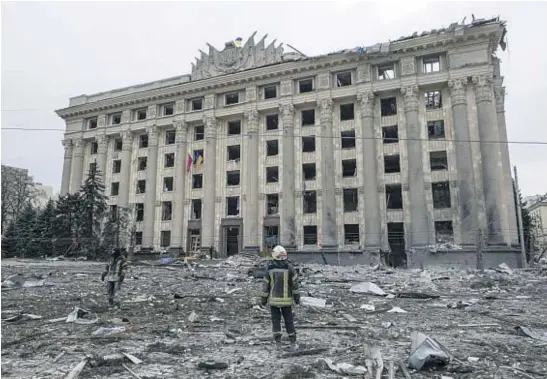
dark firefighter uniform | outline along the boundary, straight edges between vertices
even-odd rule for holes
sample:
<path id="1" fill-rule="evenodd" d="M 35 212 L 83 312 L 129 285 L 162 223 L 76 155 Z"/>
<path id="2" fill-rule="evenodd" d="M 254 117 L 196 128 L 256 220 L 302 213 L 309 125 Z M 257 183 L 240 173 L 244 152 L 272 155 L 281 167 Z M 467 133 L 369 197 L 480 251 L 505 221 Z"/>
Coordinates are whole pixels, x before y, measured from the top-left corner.
<path id="1" fill-rule="evenodd" d="M 282 334 L 281 329 L 281 318 L 283 317 L 288 335 L 292 346 L 295 347 L 296 339 L 296 334 L 294 322 L 292 305 L 300 303 L 300 298 L 298 280 L 297 274 L 293 266 L 287 259 L 287 255 L 285 249 L 281 246 L 276 246 L 272 254 L 273 260 L 267 265 L 267 273 L 264 279 L 263 286 L 263 291 L 261 297 L 261 301 L 263 305 L 270 304 L 271 311 L 272 328 L 274 339 L 279 348 Z"/>
<path id="2" fill-rule="evenodd" d="M 105 270 L 102 274 L 101 279 L 102 281 L 107 280 L 107 285 L 108 301 L 111 306 L 116 302 L 119 307 L 119 302 L 116 295 L 119 293 L 121 285 L 124 280 L 127 263 L 126 258 L 121 254 L 121 250 L 116 248 L 113 252 L 108 263 L 105 268 Z"/>

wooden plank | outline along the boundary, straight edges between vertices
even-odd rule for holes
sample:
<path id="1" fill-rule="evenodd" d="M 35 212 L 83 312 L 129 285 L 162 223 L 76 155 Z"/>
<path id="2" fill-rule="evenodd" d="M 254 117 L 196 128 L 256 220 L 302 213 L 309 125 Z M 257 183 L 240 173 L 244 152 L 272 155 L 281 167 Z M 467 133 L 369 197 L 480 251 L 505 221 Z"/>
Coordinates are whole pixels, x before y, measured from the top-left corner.
<path id="1" fill-rule="evenodd" d="M 142 363 L 143 361 L 132 355 L 128 353 L 124 353 L 122 352 L 123 355 L 132 362 L 132 363 L 137 365 Z"/>
<path id="2" fill-rule="evenodd" d="M 89 359 L 85 358 L 72 369 L 64 379 L 76 379 L 81 373 L 85 367 L 88 362 L 88 360 Z"/>
<path id="3" fill-rule="evenodd" d="M 410 374 L 405 364 L 401 361 L 398 362 L 401 371 L 406 379 L 411 379 L 411 378 Z"/>
<path id="4" fill-rule="evenodd" d="M 125 369 L 136 379 L 141 379 L 140 376 L 139 376 L 134 372 L 127 366 L 124 364 L 121 365 L 125 368 L 123 369 Z"/>

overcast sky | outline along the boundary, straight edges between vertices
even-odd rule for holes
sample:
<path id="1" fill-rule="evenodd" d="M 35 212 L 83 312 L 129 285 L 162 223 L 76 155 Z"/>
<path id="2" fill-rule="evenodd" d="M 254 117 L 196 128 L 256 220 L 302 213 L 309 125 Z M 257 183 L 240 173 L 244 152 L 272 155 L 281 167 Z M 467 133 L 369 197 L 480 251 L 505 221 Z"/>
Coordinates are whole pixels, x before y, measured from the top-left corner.
<path id="1" fill-rule="evenodd" d="M 509 141 L 547 141 L 547 124 L 544 117 L 547 104 L 547 50 L 543 47 L 547 33 L 547 3 L 533 2 L 489 2 L 421 3 L 416 1 L 399 3 L 311 2 L 51 2 L 39 3 L 2 1 L 1 21 L 2 127 L 41 128 L 64 128 L 64 122 L 54 114 L 54 110 L 68 106 L 69 97 L 103 91 L 188 73 L 199 49 L 207 51 L 206 42 L 223 49 L 224 42 L 239 37 L 248 38 L 254 30 L 258 31 L 256 40 L 268 33 L 268 42 L 273 39 L 290 44 L 309 56 L 391 40 L 420 31 L 443 27 L 467 17 L 487 18 L 499 15 L 508 22 L 508 50 L 499 53 L 508 94 L 506 102 Z M 61 143 L 63 133 L 55 131 L 22 131 L 2 130 L 1 163 L 29 168 L 36 180 L 60 190 L 63 150 Z M 547 192 L 547 145 L 525 145 L 511 144 L 511 163 L 518 165 L 520 186 L 525 196 Z"/>

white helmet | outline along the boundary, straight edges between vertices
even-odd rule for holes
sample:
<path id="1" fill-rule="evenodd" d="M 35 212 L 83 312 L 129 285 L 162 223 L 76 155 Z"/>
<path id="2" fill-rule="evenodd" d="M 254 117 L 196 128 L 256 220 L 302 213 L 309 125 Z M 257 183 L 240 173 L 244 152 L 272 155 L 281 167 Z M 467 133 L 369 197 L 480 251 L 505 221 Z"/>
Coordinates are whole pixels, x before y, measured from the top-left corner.
<path id="1" fill-rule="evenodd" d="M 276 245 L 278 246 L 275 246 L 271 254 L 274 260 L 286 260 L 287 258 L 287 253 L 284 247 L 280 245 Z"/>

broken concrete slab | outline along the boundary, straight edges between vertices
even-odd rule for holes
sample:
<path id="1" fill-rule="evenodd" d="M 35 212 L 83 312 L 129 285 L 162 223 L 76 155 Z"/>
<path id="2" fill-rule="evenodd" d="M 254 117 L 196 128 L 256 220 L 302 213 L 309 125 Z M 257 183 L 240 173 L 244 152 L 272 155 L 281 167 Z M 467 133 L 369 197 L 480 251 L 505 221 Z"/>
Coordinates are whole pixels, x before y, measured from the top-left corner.
<path id="1" fill-rule="evenodd" d="M 362 283 L 357 284 L 353 285 L 350 289 L 350 292 L 359 293 L 369 293 L 380 296 L 384 296 L 388 294 L 387 293 L 383 291 L 380 287 L 373 283 L 369 282 L 364 282 Z"/>
<path id="2" fill-rule="evenodd" d="M 411 347 L 411 353 L 408 359 L 409 366 L 417 370 L 420 370 L 426 367 L 437 366 L 446 366 L 450 361 L 450 356 L 446 349 L 439 343 L 433 339 L 422 333 L 414 332 L 411 335 L 412 342 Z"/>

